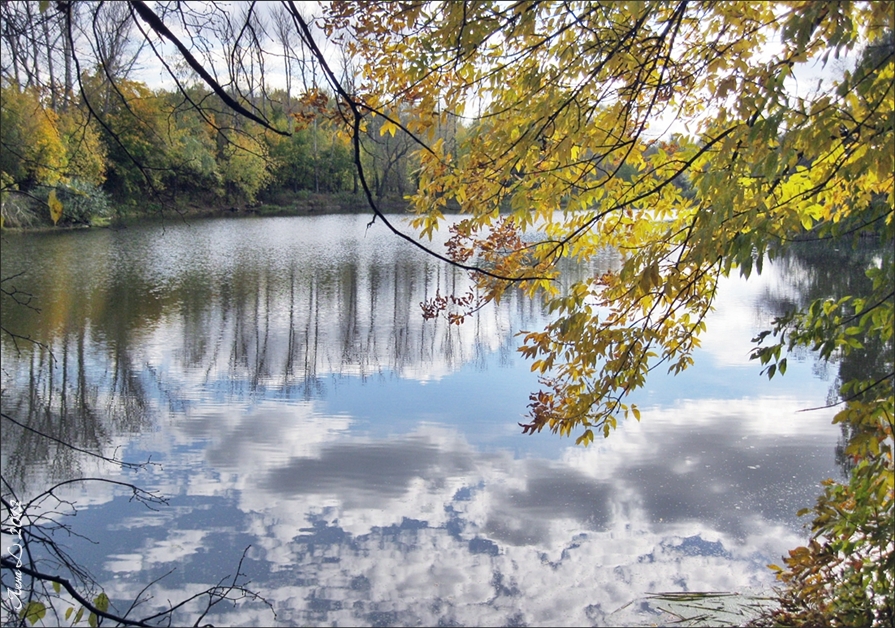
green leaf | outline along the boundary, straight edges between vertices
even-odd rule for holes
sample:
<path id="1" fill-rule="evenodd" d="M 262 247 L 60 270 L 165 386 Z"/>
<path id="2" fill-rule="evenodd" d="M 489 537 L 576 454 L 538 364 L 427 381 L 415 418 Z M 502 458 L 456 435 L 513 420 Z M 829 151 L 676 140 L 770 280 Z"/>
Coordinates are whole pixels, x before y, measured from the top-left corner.
<path id="1" fill-rule="evenodd" d="M 28 621 L 33 625 L 34 625 L 46 615 L 46 607 L 43 603 L 36 601 L 32 601 L 20 611 L 20 618 L 23 618 Z"/>
<path id="2" fill-rule="evenodd" d="M 66 611 L 64 616 L 66 620 L 68 620 L 72 614 L 74 610 L 74 608 L 73 607 L 69 607 Z"/>
<path id="3" fill-rule="evenodd" d="M 52 586 L 54 590 L 57 594 L 61 592 L 61 586 L 59 582 L 53 581 Z"/>
<path id="4" fill-rule="evenodd" d="M 107 612 L 110 604 L 110 601 L 107 595 L 103 591 L 95 598 L 94 603 L 95 607 L 101 611 Z"/>
<path id="5" fill-rule="evenodd" d="M 96 628 L 98 624 L 97 617 L 98 616 L 94 613 L 92 611 L 88 617 L 88 623 L 91 628 Z"/>
<path id="6" fill-rule="evenodd" d="M 75 616 L 75 618 L 73 623 L 76 624 L 80 621 L 83 615 L 84 611 L 84 607 L 80 607 L 82 608 L 79 608 Z"/>
<path id="7" fill-rule="evenodd" d="M 751 274 L 753 263 L 753 259 L 750 254 L 750 256 L 745 257 L 740 268 L 741 275 L 745 278 L 749 278 Z"/>

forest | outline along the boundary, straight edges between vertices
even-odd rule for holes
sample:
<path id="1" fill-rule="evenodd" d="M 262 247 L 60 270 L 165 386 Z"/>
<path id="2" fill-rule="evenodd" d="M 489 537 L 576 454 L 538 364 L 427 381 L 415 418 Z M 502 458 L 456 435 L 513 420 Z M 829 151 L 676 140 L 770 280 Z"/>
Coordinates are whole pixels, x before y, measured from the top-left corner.
<path id="1" fill-rule="evenodd" d="M 294 212 L 311 207 L 363 211 L 349 138 L 342 128 L 331 89 L 319 84 L 319 72 L 299 57 L 288 31 L 278 22 L 284 58 L 290 63 L 285 83 L 248 98 L 270 124 L 263 126 L 231 109 L 193 73 L 185 72 L 174 88 L 154 88 L 135 78 L 147 45 L 134 43 L 135 28 L 129 23 L 126 6 L 110 4 L 93 14 L 85 12 L 82 38 L 96 34 L 93 64 L 71 56 L 59 13 L 38 13 L 37 3 L 3 3 L 2 123 L 0 127 L 3 222 L 6 228 L 105 225 L 115 219 L 172 213 L 207 214 L 253 210 L 266 205 L 270 211 Z M 377 197 L 399 210 L 405 208 L 404 196 L 414 189 L 416 167 L 408 138 L 382 132 L 382 118 L 365 129 L 363 159 Z M 62 215 L 52 220 L 48 200 L 52 196 L 62 204 Z M 40 21 L 41 28 L 28 29 L 29 20 Z"/>

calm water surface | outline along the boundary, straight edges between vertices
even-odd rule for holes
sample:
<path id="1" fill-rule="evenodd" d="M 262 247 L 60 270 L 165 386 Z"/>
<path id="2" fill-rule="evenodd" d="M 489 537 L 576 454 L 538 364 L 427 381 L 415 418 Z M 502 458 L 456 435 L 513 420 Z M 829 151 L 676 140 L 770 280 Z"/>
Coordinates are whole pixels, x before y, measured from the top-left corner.
<path id="1" fill-rule="evenodd" d="M 795 511 L 813 504 L 820 480 L 841 475 L 835 458 L 840 431 L 830 423 L 833 411 L 798 412 L 825 403 L 837 375 L 807 355 L 791 361 L 785 377 L 768 382 L 748 359 L 751 337 L 789 304 L 804 302 L 822 270 L 798 259 L 765 266 L 763 275 L 725 280 L 694 368 L 675 378 L 656 376 L 634 400 L 642 409 L 642 422 L 624 424 L 606 440 L 585 449 L 553 435 L 522 436 L 518 425 L 537 381 L 516 351 L 519 330 L 539 328 L 545 319 L 537 304 L 512 296 L 459 327 L 421 319 L 419 301 L 467 286 L 467 277 L 408 247 L 363 215 L 204 221 L 86 232 L 3 237 L 3 276 L 25 273 L 5 284 L 30 292 L 40 313 L 3 303 L 3 326 L 47 343 L 47 350 L 3 336 L 2 412 L 91 451 L 157 464 L 140 471 L 121 470 L 52 444 L 3 421 L 3 472 L 25 498 L 71 476 L 103 476 L 131 482 L 167 495 L 170 504 L 155 512 L 129 501 L 129 493 L 95 483 L 70 486 L 64 495 L 79 505 L 73 528 L 99 542 L 63 539 L 115 602 L 133 599 L 145 584 L 176 567 L 155 589 L 155 605 L 207 587 L 233 572 L 244 549 L 250 547 L 243 571 L 274 606 L 283 625 L 610 625 L 669 621 L 647 593 L 673 591 L 766 592 L 774 581 L 766 566 L 806 538 Z M 272 618 L 264 607 L 247 604 L 209 619 L 217 624 L 268 624 Z M 578 273 L 601 272 L 617 263 L 609 252 Z"/>

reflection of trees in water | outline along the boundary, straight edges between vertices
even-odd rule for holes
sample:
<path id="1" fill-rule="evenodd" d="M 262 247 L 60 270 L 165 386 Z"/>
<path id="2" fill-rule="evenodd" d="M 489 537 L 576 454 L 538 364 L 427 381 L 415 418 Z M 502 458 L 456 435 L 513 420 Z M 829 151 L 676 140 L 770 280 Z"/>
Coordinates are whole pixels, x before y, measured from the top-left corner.
<path id="1" fill-rule="evenodd" d="M 500 306 L 488 306 L 458 327 L 441 319 L 424 321 L 419 304 L 437 294 L 463 294 L 472 284 L 467 274 L 427 258 L 389 249 L 367 253 L 342 252 L 327 259 L 267 257 L 235 258 L 225 267 L 196 262 L 208 253 L 198 248 L 184 264 L 154 268 L 144 240 L 122 242 L 106 237 L 83 262 L 84 272 L 75 272 L 84 254 L 66 238 L 46 242 L 48 249 L 31 257 L 38 261 L 27 279 L 43 310 L 40 315 L 4 304 L 4 325 L 47 343 L 47 349 L 26 345 L 20 355 L 6 338 L 3 345 L 3 412 L 30 427 L 86 450 L 100 452 L 122 434 L 138 433 L 154 421 L 156 407 L 182 413 L 199 394 L 225 402 L 268 396 L 289 399 L 308 399 L 325 395 L 328 378 L 342 376 L 436 379 L 466 365 L 486 369 L 489 356 L 498 351 L 500 364 L 510 364 L 516 354 L 514 332 L 537 326 L 544 315 L 539 302 L 509 291 Z M 76 454 L 15 426 L 4 430 L 4 456 L 8 463 L 8 477 L 25 478 L 30 467 L 47 467 L 52 478 L 78 474 Z M 614 258 L 563 270 L 568 278 L 603 272 Z M 4 265 L 29 264 L 26 254 L 4 251 Z"/>
<path id="2" fill-rule="evenodd" d="M 103 352 L 107 365 L 96 369 L 96 341 L 84 325 L 44 345 L 36 345 L 21 353 L 4 343 L 3 414 L 7 416 L 3 426 L 4 478 L 13 485 L 13 490 L 22 491 L 35 476 L 49 482 L 83 476 L 85 470 L 81 468 L 83 457 L 75 448 L 102 455 L 109 455 L 117 436 L 136 434 L 147 428 L 150 423 L 146 390 L 126 346 L 120 344 Z"/>
<path id="3" fill-rule="evenodd" d="M 871 281 L 865 273 L 869 268 L 877 266 L 884 250 L 877 241 L 860 240 L 854 248 L 849 241 L 800 242 L 786 249 L 785 254 L 774 263 L 787 281 L 788 292 L 766 293 L 761 304 L 772 316 L 781 316 L 795 309 L 804 309 L 814 300 L 822 298 L 839 299 L 845 295 L 872 294 Z M 825 373 L 832 364 L 839 370 L 829 391 L 827 404 L 835 404 L 841 399 L 840 388 L 844 381 L 875 381 L 892 371 L 892 344 L 884 345 L 878 338 L 864 339 L 862 349 L 854 349 L 847 355 L 834 355 L 829 364 L 817 357 L 814 370 Z M 853 464 L 844 449 L 855 435 L 855 426 L 844 421 L 841 425 L 842 435 L 836 449 L 836 460 L 847 478 Z"/>
<path id="4" fill-rule="evenodd" d="M 178 352 L 184 369 L 203 368 L 207 384 L 230 381 L 232 393 L 253 392 L 274 388 L 287 396 L 312 396 L 322 391 L 322 379 L 329 375 L 434 377 L 485 357 L 508 342 L 507 336 L 537 312 L 523 307 L 488 308 L 462 327 L 452 326 L 441 320 L 423 321 L 418 304 L 438 292 L 463 291 L 470 285 L 464 273 L 431 263 L 399 258 L 369 266 L 350 259 L 333 269 L 306 268 L 296 264 L 280 275 L 258 268 L 240 269 L 220 284 L 216 291 L 182 309 L 182 347 Z"/>
<path id="5" fill-rule="evenodd" d="M 438 289 L 443 292 L 458 281 L 458 273 L 447 272 L 430 264 L 399 258 L 370 265 L 354 259 L 326 268 L 294 264 L 284 272 L 275 272 L 269 267 L 242 267 L 199 296 L 188 290 L 174 298 L 182 303 L 180 320 L 182 348 L 178 351 L 182 369 L 203 369 L 205 383 L 219 385 L 226 379 L 233 394 L 275 387 L 288 397 L 319 395 L 322 391 L 322 378 L 328 375 L 356 375 L 364 378 L 389 372 L 399 375 L 433 365 L 453 367 L 457 359 L 466 359 L 459 345 L 468 342 L 468 331 L 447 328 L 443 322 L 424 323 L 416 304 Z M 493 338 L 484 338 L 491 331 L 477 322 L 474 344 L 493 342 Z"/>

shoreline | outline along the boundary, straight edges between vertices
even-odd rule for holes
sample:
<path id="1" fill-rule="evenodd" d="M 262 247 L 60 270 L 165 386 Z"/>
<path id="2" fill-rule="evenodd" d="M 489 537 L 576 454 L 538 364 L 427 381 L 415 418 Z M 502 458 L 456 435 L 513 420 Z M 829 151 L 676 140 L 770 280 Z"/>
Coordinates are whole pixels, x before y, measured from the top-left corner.
<path id="1" fill-rule="evenodd" d="M 2 233 L 7 234 L 46 233 L 95 229 L 122 229 L 132 225 L 163 220 L 193 220 L 213 218 L 227 218 L 305 216 L 340 214 L 373 214 L 373 210 L 363 197 L 348 197 L 341 195 L 299 193 L 288 200 L 280 197 L 277 202 L 263 201 L 253 204 L 229 205 L 203 205 L 191 199 L 183 202 L 138 213 L 126 209 L 116 216 L 100 218 L 89 224 L 74 224 L 60 225 L 44 224 L 28 226 L 3 226 Z M 389 198 L 377 200 L 377 205 L 384 214 L 407 214 L 411 203 L 402 199 Z"/>

